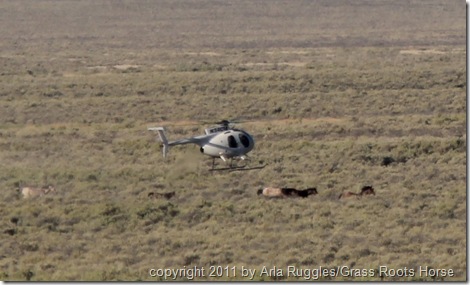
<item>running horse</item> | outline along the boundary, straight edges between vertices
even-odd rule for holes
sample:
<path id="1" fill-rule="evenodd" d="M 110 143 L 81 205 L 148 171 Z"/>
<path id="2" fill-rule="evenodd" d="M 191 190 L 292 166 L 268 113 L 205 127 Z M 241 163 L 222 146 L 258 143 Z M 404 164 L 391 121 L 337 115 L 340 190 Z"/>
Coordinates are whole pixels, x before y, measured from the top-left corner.
<path id="1" fill-rule="evenodd" d="M 260 188 L 257 192 L 258 195 L 262 195 L 269 198 L 274 198 L 295 197 L 300 197 L 305 198 L 311 195 L 315 195 L 319 193 L 318 192 L 315 188 L 309 188 L 302 190 L 298 190 L 294 188 L 281 188 L 268 187 L 264 188 Z"/>
<path id="2" fill-rule="evenodd" d="M 356 193 L 348 191 L 341 194 L 340 195 L 338 198 L 339 199 L 347 198 L 352 197 L 360 197 L 370 195 L 375 195 L 375 192 L 373 187 L 368 185 L 369 186 L 363 186 L 360 193 Z"/>

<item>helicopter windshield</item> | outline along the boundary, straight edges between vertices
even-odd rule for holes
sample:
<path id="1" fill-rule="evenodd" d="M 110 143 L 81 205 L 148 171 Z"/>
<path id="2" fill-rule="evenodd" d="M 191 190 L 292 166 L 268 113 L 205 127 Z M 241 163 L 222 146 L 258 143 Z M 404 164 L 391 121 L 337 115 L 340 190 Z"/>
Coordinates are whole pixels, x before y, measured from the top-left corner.
<path id="1" fill-rule="evenodd" d="M 245 148 L 248 148 L 250 144 L 249 140 L 246 135 L 242 134 L 239 134 L 239 138 L 241 143 L 242 143 Z"/>
<path id="2" fill-rule="evenodd" d="M 237 148 L 238 145 L 234 137 L 235 136 L 230 135 L 229 137 L 228 135 L 228 143 L 230 148 Z"/>

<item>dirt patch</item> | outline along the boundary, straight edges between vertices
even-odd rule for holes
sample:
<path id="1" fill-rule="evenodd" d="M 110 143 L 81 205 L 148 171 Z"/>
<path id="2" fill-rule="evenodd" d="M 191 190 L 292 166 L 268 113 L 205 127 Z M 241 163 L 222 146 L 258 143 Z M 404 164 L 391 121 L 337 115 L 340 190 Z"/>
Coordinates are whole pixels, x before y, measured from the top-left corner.
<path id="1" fill-rule="evenodd" d="M 273 63 L 255 62 L 249 62 L 241 65 L 243 65 L 248 67 L 259 66 L 276 66 L 274 65 L 281 66 L 286 66 L 301 67 L 306 66 L 307 63 L 298 61 L 299 62 L 287 62 Z"/>
<path id="2" fill-rule="evenodd" d="M 139 67 L 139 65 L 126 64 L 122 64 L 120 65 L 115 65 L 113 66 L 115 69 L 122 70 L 134 69 Z"/>
<path id="3" fill-rule="evenodd" d="M 269 51 L 265 53 L 268 54 L 272 54 L 270 55 L 277 54 L 293 54 L 304 55 L 309 54 L 309 51 L 303 50 L 284 50 L 280 51 Z"/>
<path id="4" fill-rule="evenodd" d="M 271 122 L 275 122 L 277 124 L 290 124 L 299 122 L 301 123 L 314 122 L 318 122 L 337 123 L 344 122 L 345 120 L 345 118 L 344 118 L 323 117 L 319 118 L 310 118 L 290 119 L 283 119 L 271 121 Z"/>
<path id="5" fill-rule="evenodd" d="M 86 67 L 86 69 L 93 70 L 106 70 L 107 68 L 107 66 L 100 65 L 98 66 L 92 66 Z"/>
<path id="6" fill-rule="evenodd" d="M 221 56 L 221 54 L 216 52 L 188 52 L 184 54 L 189 55 L 190 55 L 203 56 L 201 55 L 208 56 Z"/>
<path id="7" fill-rule="evenodd" d="M 415 55 L 432 54 L 445 54 L 445 52 L 433 49 L 409 49 L 407 50 L 402 50 L 398 53 L 403 54 Z"/>
<path id="8" fill-rule="evenodd" d="M 163 70 L 168 68 L 168 66 L 159 64 L 154 64 L 153 67 L 157 69 Z"/>

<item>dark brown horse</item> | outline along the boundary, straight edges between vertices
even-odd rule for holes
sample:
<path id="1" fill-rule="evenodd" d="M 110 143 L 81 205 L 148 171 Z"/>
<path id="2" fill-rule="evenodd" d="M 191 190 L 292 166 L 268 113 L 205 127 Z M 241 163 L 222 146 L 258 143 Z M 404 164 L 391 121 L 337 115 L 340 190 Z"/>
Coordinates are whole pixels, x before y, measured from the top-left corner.
<path id="1" fill-rule="evenodd" d="M 370 186 L 366 186 L 362 187 L 360 195 L 375 195 L 375 192 L 373 187 L 369 185 Z"/>
<path id="2" fill-rule="evenodd" d="M 350 192 L 350 191 L 342 193 L 338 198 L 339 199 L 347 198 L 352 197 L 359 197 L 369 195 L 375 195 L 375 192 L 373 187 L 371 186 L 365 186 L 363 187 L 362 188 L 360 193 L 358 193 Z"/>
<path id="3" fill-rule="evenodd" d="M 164 198 L 168 200 L 175 196 L 175 192 L 174 191 L 172 192 L 161 193 L 155 192 L 151 192 L 148 194 L 148 198 L 155 199 L 160 198 Z"/>

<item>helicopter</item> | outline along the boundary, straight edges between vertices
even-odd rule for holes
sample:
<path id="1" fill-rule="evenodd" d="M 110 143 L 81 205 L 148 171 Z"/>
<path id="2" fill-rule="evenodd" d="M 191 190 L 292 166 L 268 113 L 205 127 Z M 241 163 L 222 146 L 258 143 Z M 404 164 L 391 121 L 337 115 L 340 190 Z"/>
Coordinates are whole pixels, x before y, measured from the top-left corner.
<path id="1" fill-rule="evenodd" d="M 221 158 L 226 164 L 230 159 L 230 165 L 228 169 L 234 169 L 233 162 L 234 159 L 243 161 L 247 159 L 247 153 L 254 149 L 255 143 L 254 138 L 247 132 L 243 130 L 234 128 L 228 120 L 224 120 L 214 123 L 216 126 L 205 128 L 205 134 L 198 136 L 172 141 L 169 142 L 165 134 L 165 128 L 161 127 L 149 127 L 147 131 L 155 131 L 158 133 L 158 137 L 163 144 L 163 157 L 167 157 L 170 146 L 189 144 L 195 144 L 199 146 L 201 153 L 212 157 L 212 170 L 226 170 L 224 169 L 214 169 L 216 158 Z M 242 168 L 247 165 L 240 167 Z"/>

